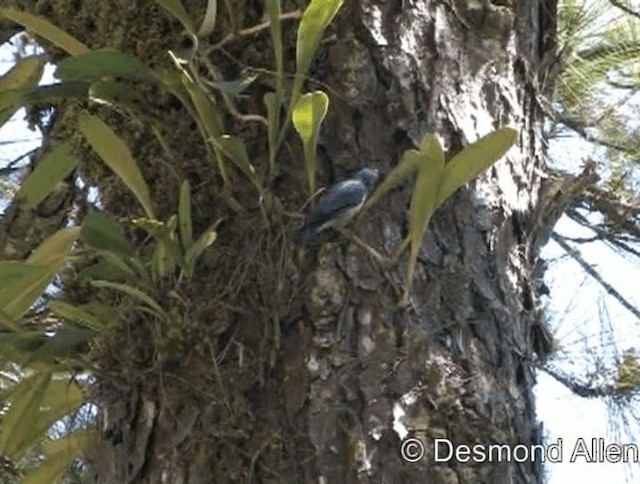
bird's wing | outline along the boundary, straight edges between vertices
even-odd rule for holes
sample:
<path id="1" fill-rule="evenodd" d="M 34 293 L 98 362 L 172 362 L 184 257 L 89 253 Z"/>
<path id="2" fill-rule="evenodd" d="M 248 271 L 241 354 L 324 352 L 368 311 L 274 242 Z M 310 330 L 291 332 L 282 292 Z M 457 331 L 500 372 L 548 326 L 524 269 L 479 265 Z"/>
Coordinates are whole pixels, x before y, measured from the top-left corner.
<path id="1" fill-rule="evenodd" d="M 346 180 L 331 187 L 313 208 L 310 213 L 307 220 L 307 225 L 311 226 L 316 225 L 321 225 L 347 211 L 356 207 L 363 202 L 366 197 L 367 192 L 366 188 L 362 182 L 358 180 Z"/>

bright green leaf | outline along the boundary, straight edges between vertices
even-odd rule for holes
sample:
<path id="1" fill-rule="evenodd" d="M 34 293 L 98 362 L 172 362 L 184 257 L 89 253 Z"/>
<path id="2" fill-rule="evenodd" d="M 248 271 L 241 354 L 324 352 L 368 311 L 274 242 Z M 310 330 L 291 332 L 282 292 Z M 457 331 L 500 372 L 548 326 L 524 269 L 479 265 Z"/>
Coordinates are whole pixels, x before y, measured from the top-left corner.
<path id="1" fill-rule="evenodd" d="M 97 117 L 83 112 L 79 117 L 79 128 L 93 149 L 97 152 L 100 157 L 126 185 L 136 197 L 144 209 L 147 217 L 154 218 L 152 205 L 148 187 L 129 149 L 119 136 L 105 123 Z"/>
<path id="2" fill-rule="evenodd" d="M 48 21 L 42 18 L 29 13 L 8 8 L 1 8 L 0 15 L 1 15 L 25 27 L 30 31 L 48 40 L 73 56 L 80 55 L 89 51 L 88 47 L 78 40 L 63 30 L 55 26 Z"/>
<path id="3" fill-rule="evenodd" d="M 481 172 L 492 165 L 507 152 L 516 140 L 518 133 L 515 129 L 506 127 L 498 129 L 467 147 L 451 159 L 446 165 L 443 180 L 440 186 L 435 204 L 435 209 L 445 202 L 457 189 L 470 181 Z"/>
<path id="4" fill-rule="evenodd" d="M 415 184 L 413 189 L 409 215 L 409 232 L 410 252 L 407 276 L 407 294 L 410 288 L 422 238 L 425 230 L 435 209 L 435 201 L 438 187 L 441 182 L 444 166 L 444 152 L 436 136 L 432 134 L 426 134 L 420 144 L 421 149 L 418 159 L 418 170 Z"/>
<path id="5" fill-rule="evenodd" d="M 316 157 L 316 151 L 317 141 L 321 123 L 326 115 L 329 102 L 328 97 L 323 91 L 316 91 L 301 96 L 295 105 L 292 112 L 292 118 L 295 129 L 299 134 L 302 140 L 304 148 L 306 170 L 310 189 L 310 193 L 314 193 L 315 189 Z"/>
<path id="6" fill-rule="evenodd" d="M 100 49 L 75 57 L 66 58 L 59 63 L 56 73 L 57 77 L 67 81 L 99 81 L 105 77 L 120 78 L 140 81 L 157 82 L 159 77 L 136 56 L 112 49 Z"/>
<path id="7" fill-rule="evenodd" d="M 34 170 L 21 185 L 18 195 L 21 202 L 21 206 L 26 209 L 32 209 L 42 201 L 55 188 L 57 184 L 63 181 L 79 164 L 79 159 L 73 154 L 69 145 L 63 142 L 57 145 L 43 157 Z"/>
<path id="8" fill-rule="evenodd" d="M 342 5 L 343 0 L 311 0 L 303 14 L 298 29 L 296 48 L 296 73 L 291 97 L 292 103 L 296 102 L 302 86 L 303 79 L 307 72 L 321 40 L 323 33 Z"/>

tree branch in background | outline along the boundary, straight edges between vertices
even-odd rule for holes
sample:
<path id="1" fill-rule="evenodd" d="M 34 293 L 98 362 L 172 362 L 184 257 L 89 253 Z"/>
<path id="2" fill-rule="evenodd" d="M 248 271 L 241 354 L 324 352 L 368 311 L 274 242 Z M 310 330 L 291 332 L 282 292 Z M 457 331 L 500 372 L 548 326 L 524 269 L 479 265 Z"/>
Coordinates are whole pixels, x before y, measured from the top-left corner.
<path id="1" fill-rule="evenodd" d="M 634 10 L 618 0 L 609 0 L 609 3 L 614 6 L 622 10 L 626 13 L 640 19 L 640 12 Z"/>

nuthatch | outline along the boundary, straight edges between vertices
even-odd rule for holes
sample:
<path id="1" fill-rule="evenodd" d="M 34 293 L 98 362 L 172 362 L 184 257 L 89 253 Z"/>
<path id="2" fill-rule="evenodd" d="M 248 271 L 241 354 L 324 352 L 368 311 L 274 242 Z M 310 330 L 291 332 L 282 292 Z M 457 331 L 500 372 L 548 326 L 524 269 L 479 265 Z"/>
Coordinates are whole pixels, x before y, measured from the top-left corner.
<path id="1" fill-rule="evenodd" d="M 304 241 L 316 237 L 323 231 L 331 227 L 341 227 L 347 224 L 358 212 L 362 207 L 368 195 L 374 186 L 379 176 L 377 169 L 364 168 L 357 172 L 353 178 L 342 181 L 330 187 L 311 210 L 298 233 L 298 237 Z"/>

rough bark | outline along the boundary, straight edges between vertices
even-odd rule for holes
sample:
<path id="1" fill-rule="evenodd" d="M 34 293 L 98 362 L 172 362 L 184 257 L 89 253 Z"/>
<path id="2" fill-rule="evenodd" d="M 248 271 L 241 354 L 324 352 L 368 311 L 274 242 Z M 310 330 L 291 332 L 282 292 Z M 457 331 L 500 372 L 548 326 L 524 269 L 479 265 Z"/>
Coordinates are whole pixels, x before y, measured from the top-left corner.
<path id="1" fill-rule="evenodd" d="M 172 100 L 149 93 L 150 109 L 163 114 L 178 162 L 166 159 L 147 129 L 113 113 L 106 114 L 128 141 L 149 182 L 162 219 L 166 219 L 176 207 L 175 171 L 196 186 L 194 215 L 201 229 L 221 217 L 220 239 L 193 283 L 180 294 L 187 307 L 167 295 L 163 304 L 181 316 L 171 329 L 133 316 L 122 329 L 94 347 L 91 357 L 100 363 L 94 400 L 101 409 L 102 443 L 92 459 L 100 482 L 541 482 L 540 465 L 533 463 L 433 464 L 430 455 L 434 437 L 464 444 L 535 444 L 541 441 L 532 392 L 535 349 L 545 348 L 531 279 L 538 247 L 529 247 L 544 165 L 534 73 L 548 43 L 546 18 L 553 2 L 430 1 L 380 2 L 361 0 L 344 4 L 309 76 L 326 88 L 332 103 L 323 129 L 320 180 L 324 185 L 362 166 L 373 166 L 386 173 L 427 130 L 439 133 L 450 155 L 502 124 L 519 128 L 518 148 L 446 203 L 433 219 L 424 238 L 408 307 L 398 306 L 398 290 L 404 283 L 404 260 L 383 269 L 347 238 L 317 247 L 299 248 L 287 236 L 296 225 L 272 207 L 296 211 L 306 198 L 302 158 L 280 154 L 281 174 L 272 181 L 273 202 L 265 220 L 252 191 L 238 174 L 233 194 L 248 210 L 236 215 L 221 194 L 221 183 L 187 114 Z M 153 64 L 160 63 L 181 32 L 153 2 L 81 2 L 70 17 L 67 2 L 40 2 L 37 10 L 93 47 L 109 45 L 133 52 Z M 404 236 L 410 186 L 403 186 L 368 211 L 355 231 L 370 245 L 390 258 Z M 261 68 L 272 64 L 267 30 L 227 45 L 227 54 L 215 50 L 211 56 L 228 79 L 235 78 L 243 64 Z M 130 198 L 96 163 L 83 168 L 83 175 L 103 188 L 105 207 L 119 214 L 131 214 Z M 255 163 L 266 163 L 265 131 L 228 118 L 227 128 L 248 138 Z M 427 445 L 427 459 L 413 464 L 401 459 L 399 428 L 404 428 Z M 241 109 L 261 113 L 264 85 L 250 88 Z M 262 3 L 245 2 L 241 27 L 261 21 Z M 75 106 L 63 106 L 57 131 L 68 132 Z M 210 44 L 222 38 L 232 16 L 224 13 Z M 294 25 L 285 27 L 288 57 L 293 60 Z M 191 2 L 192 12 L 202 12 L 202 2 Z"/>

